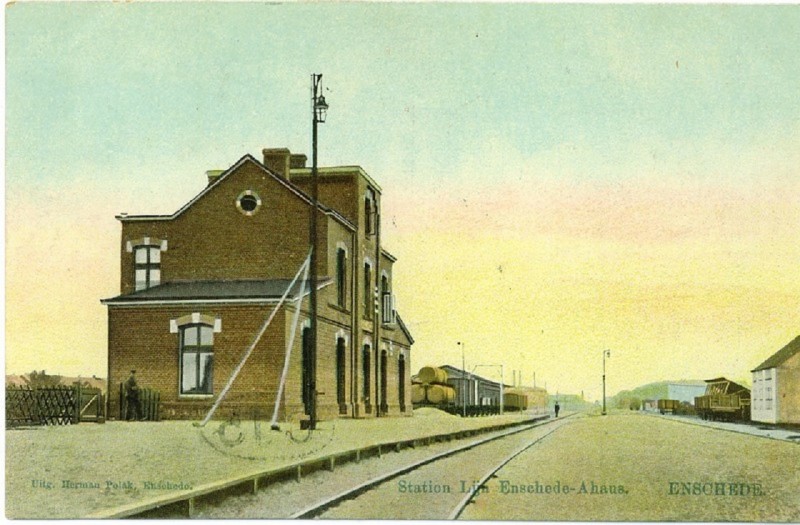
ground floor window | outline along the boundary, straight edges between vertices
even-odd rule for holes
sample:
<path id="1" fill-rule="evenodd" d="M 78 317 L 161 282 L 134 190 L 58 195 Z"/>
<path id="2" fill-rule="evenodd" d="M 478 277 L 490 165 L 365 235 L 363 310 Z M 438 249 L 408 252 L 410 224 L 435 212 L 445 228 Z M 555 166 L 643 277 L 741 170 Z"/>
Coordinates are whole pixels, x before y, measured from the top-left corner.
<path id="1" fill-rule="evenodd" d="M 371 366 L 370 359 L 371 349 L 369 345 L 364 345 L 362 356 L 362 394 L 366 412 L 370 413 L 370 370 Z"/>
<path id="2" fill-rule="evenodd" d="M 385 414 L 388 413 L 387 392 L 387 387 L 388 371 L 387 367 L 388 355 L 387 351 L 383 350 L 380 357 L 380 398 L 380 407 L 381 413 Z"/>
<path id="3" fill-rule="evenodd" d="M 311 371 L 312 363 L 312 333 L 310 327 L 304 327 L 302 334 L 302 376 L 301 380 L 302 386 L 302 400 L 304 407 L 305 414 L 311 415 L 312 391 Z"/>
<path id="4" fill-rule="evenodd" d="M 336 364 L 337 403 L 339 404 L 340 413 L 346 413 L 346 405 L 345 401 L 346 397 L 345 389 L 346 377 L 346 366 L 345 368 L 346 356 L 345 341 L 342 337 L 337 339 Z"/>
<path id="5" fill-rule="evenodd" d="M 405 368 L 405 360 L 403 355 L 400 355 L 398 363 L 398 392 L 400 408 L 401 413 L 405 411 L 405 377 L 406 373 Z"/>
<path id="6" fill-rule="evenodd" d="M 181 358 L 181 394 L 213 394 L 213 326 L 202 324 L 190 324 L 181 328 L 180 344 Z"/>

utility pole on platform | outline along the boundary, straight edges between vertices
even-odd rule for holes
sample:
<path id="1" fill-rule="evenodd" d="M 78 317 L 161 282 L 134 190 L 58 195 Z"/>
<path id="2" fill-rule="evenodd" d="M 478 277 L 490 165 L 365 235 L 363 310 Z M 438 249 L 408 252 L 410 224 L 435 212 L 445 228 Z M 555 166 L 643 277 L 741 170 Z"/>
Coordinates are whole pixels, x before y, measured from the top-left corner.
<path id="1" fill-rule="evenodd" d="M 310 227 L 309 233 L 311 246 L 310 267 L 310 315 L 311 319 L 310 334 L 310 353 L 307 373 L 308 377 L 309 408 L 310 416 L 306 427 L 312 430 L 316 429 L 317 415 L 317 394 L 316 377 L 317 345 L 317 284 L 318 280 L 317 269 L 317 218 L 319 205 L 318 200 L 318 166 L 317 161 L 318 139 L 318 124 L 325 122 L 326 114 L 328 107 L 324 97 L 320 92 L 322 74 L 312 74 L 312 201 Z"/>

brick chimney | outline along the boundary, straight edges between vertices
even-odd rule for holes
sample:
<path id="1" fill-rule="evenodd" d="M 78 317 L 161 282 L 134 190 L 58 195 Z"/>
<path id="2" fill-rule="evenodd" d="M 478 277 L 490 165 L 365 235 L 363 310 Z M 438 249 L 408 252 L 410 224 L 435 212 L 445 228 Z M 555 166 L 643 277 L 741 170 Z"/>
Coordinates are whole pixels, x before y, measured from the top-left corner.
<path id="1" fill-rule="evenodd" d="M 286 148 L 266 148 L 262 150 L 264 160 L 263 164 L 269 169 L 284 178 L 288 180 L 292 156 L 290 150 Z"/>
<path id="2" fill-rule="evenodd" d="M 290 158 L 290 168 L 294 169 L 306 168 L 307 156 L 304 154 L 292 154 Z"/>
<path id="3" fill-rule="evenodd" d="M 207 169 L 206 174 L 208 178 L 208 184 L 209 186 L 215 182 L 224 172 L 226 170 L 208 170 Z"/>

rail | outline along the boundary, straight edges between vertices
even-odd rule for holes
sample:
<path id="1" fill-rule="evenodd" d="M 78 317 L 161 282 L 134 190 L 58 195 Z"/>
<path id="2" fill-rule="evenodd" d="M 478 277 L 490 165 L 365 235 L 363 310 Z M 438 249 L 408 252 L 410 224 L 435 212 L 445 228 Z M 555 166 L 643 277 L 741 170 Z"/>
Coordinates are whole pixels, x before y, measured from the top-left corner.
<path id="1" fill-rule="evenodd" d="M 507 457 L 483 476 L 473 488 L 465 496 L 447 518 L 453 520 L 457 519 L 466 507 L 474 498 L 479 491 L 480 487 L 484 486 L 488 480 L 507 464 L 523 452 L 539 442 L 557 430 L 558 426 L 537 439 L 523 446 Z M 575 414 L 570 414 L 562 419 L 569 417 Z"/>
<path id="2" fill-rule="evenodd" d="M 548 414 L 524 420 L 478 428 L 381 443 L 344 451 L 286 466 L 253 472 L 224 480 L 204 484 L 188 491 L 164 495 L 109 509 L 103 509 L 85 517 L 91 519 L 118 519 L 134 517 L 154 510 L 177 505 L 185 505 L 185 511 L 188 517 L 195 515 L 195 506 L 198 499 L 234 488 L 240 487 L 252 493 L 272 483 L 288 479 L 294 479 L 299 482 L 304 475 L 321 470 L 334 470 L 336 464 L 342 464 L 353 461 L 358 462 L 363 458 L 372 457 L 380 457 L 385 452 L 394 451 L 398 452 L 404 448 L 413 448 L 437 442 L 455 440 L 523 425 L 533 425 L 548 418 Z"/>
<path id="3" fill-rule="evenodd" d="M 291 515 L 290 518 L 297 519 L 310 519 L 318 516 L 329 508 L 337 505 L 343 501 L 354 498 L 376 486 L 428 464 L 493 441 L 540 426 L 535 419 L 530 426 L 487 438 L 452 449 L 378 476 L 306 508 Z M 517 451 L 489 474 L 482 479 L 478 486 L 484 484 L 492 474 L 525 449 L 540 441 L 546 436 L 552 433 L 552 431 L 527 445 L 522 449 Z M 454 512 L 456 518 L 474 495 L 473 491 L 464 503 L 462 499 L 463 505 Z M 561 419 L 566 419 L 574 413 Z"/>

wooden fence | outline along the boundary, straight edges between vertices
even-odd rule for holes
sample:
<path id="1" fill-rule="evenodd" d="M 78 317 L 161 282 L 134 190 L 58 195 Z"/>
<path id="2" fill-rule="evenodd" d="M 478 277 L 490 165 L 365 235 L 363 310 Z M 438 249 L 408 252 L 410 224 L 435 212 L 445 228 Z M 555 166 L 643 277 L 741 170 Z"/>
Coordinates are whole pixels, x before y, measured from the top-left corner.
<path id="1" fill-rule="evenodd" d="M 139 420 L 154 421 L 160 421 L 160 392 L 149 388 L 139 388 L 139 395 L 140 413 L 138 416 Z M 133 418 L 137 417 L 131 409 L 131 414 L 128 414 L 128 404 L 125 387 L 125 383 L 119 383 L 119 420 L 126 420 L 130 417 Z"/>
<path id="2" fill-rule="evenodd" d="M 92 399 L 91 403 L 96 405 L 94 411 L 95 419 L 102 419 L 98 415 L 102 414 L 104 403 L 99 389 L 84 389 L 79 386 L 57 386 L 32 388 L 28 386 L 22 386 L 6 385 L 6 423 L 7 427 L 30 425 L 66 425 L 78 423 L 81 419 L 82 409 L 90 407 L 82 404 L 82 391 L 87 390 L 86 399 Z"/>
<path id="3" fill-rule="evenodd" d="M 78 419 L 82 422 L 90 422 L 105 423 L 105 396 L 99 388 L 78 387 L 79 403 L 80 410 Z"/>

